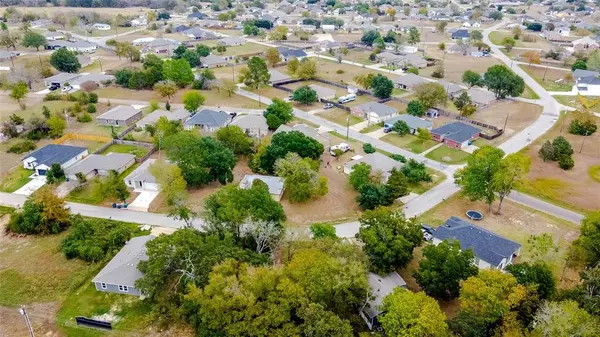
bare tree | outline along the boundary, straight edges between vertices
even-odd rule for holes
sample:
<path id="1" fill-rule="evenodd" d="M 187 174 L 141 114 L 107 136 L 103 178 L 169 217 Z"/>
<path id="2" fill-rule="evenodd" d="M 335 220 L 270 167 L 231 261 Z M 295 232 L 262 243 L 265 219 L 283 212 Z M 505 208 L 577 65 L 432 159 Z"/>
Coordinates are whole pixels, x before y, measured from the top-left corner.
<path id="1" fill-rule="evenodd" d="M 283 238 L 284 230 L 280 224 L 274 222 L 262 221 L 255 221 L 249 220 L 245 226 L 245 231 L 253 237 L 256 243 L 256 252 L 260 254 L 264 252 L 269 251 L 273 254 L 282 242 Z"/>

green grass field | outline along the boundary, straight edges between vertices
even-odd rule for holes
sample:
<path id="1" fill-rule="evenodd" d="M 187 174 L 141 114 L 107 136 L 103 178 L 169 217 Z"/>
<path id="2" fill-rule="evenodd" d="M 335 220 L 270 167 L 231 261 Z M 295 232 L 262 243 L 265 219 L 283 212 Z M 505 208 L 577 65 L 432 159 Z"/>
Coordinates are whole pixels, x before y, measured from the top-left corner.
<path id="1" fill-rule="evenodd" d="M 362 119 L 351 114 L 341 109 L 337 108 L 333 108 L 316 114 L 318 116 L 343 126 L 347 125 L 349 120 L 349 125 L 353 125 L 359 123 L 363 121 Z M 349 119 L 347 122 L 347 118 Z"/>
<path id="2" fill-rule="evenodd" d="M 450 148 L 446 146 L 441 146 L 430 152 L 425 156 L 428 158 L 440 162 L 448 164 L 460 164 L 465 163 L 470 154 L 466 152 Z"/>
<path id="3" fill-rule="evenodd" d="M 0 191 L 4 192 L 11 193 L 17 190 L 32 180 L 28 177 L 34 173 L 34 171 L 25 169 L 21 166 L 20 166 L 14 170 L 7 175 L 0 183 Z"/>
<path id="4" fill-rule="evenodd" d="M 438 143 L 432 140 L 423 141 L 412 135 L 401 136 L 395 133 L 391 132 L 380 139 L 382 140 L 396 146 L 410 151 L 416 153 L 420 153 L 436 145 Z"/>

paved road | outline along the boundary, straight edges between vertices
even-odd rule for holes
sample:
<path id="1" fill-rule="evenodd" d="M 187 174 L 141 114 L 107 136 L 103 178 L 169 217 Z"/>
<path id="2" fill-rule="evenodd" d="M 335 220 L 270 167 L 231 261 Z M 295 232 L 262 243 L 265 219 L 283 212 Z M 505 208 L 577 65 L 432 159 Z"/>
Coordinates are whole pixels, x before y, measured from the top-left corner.
<path id="1" fill-rule="evenodd" d="M 580 224 L 584 216 L 583 215 L 570 210 L 565 209 L 558 206 L 553 205 L 530 196 L 516 191 L 512 191 L 508 198 L 513 201 L 535 209 L 545 213 L 571 222 L 576 224 Z"/>

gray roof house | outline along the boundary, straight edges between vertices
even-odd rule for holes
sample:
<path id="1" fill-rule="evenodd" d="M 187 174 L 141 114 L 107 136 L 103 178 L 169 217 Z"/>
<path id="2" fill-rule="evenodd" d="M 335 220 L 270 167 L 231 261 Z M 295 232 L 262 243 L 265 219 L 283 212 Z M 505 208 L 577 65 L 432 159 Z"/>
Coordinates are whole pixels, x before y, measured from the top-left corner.
<path id="1" fill-rule="evenodd" d="M 223 57 L 212 54 L 207 55 L 209 56 L 204 57 L 200 57 L 201 67 L 204 68 L 211 68 L 220 67 L 228 65 L 228 64 L 227 60 Z"/>
<path id="2" fill-rule="evenodd" d="M 245 44 L 247 40 L 243 37 L 233 36 L 229 36 L 221 39 L 217 42 L 218 44 L 226 46 L 240 46 Z"/>
<path id="3" fill-rule="evenodd" d="M 391 158 L 385 155 L 378 152 L 373 153 L 367 154 L 364 156 L 356 156 L 352 158 L 361 157 L 352 160 L 344 164 L 344 173 L 349 174 L 353 171 L 353 167 L 358 164 L 363 163 L 370 165 L 373 171 L 382 171 L 384 183 L 389 178 L 392 168 L 401 169 L 403 165 L 402 163 Z"/>
<path id="4" fill-rule="evenodd" d="M 273 69 L 269 69 L 270 78 L 270 82 L 274 84 L 281 82 L 286 81 L 291 79 L 291 77 L 286 74 L 283 73 Z"/>
<path id="5" fill-rule="evenodd" d="M 367 304 L 362 309 L 359 314 L 365 321 L 370 330 L 376 329 L 380 325 L 376 317 L 383 312 L 379 309 L 385 297 L 393 292 L 398 287 L 406 289 L 406 283 L 398 273 L 394 271 L 384 277 L 370 272 L 368 275 L 368 282 L 373 294 L 373 299 L 369 300 Z"/>
<path id="6" fill-rule="evenodd" d="M 519 255 L 521 245 L 511 240 L 505 238 L 460 218 L 453 216 L 446 220 L 445 224 L 437 228 L 432 234 L 433 238 L 432 243 L 436 245 L 445 240 L 457 240 L 460 244 L 461 250 L 472 249 L 476 257 L 475 264 L 481 269 L 497 269 L 504 270 L 504 268 L 512 263 L 514 257 Z"/>
<path id="7" fill-rule="evenodd" d="M 62 86 L 66 83 L 72 84 L 70 83 L 81 76 L 80 74 L 66 73 L 59 73 L 52 76 L 45 78 L 44 81 L 45 85 L 48 86 L 55 84 Z"/>
<path id="8" fill-rule="evenodd" d="M 317 129 L 304 124 L 297 124 L 292 126 L 282 125 L 273 133 L 276 134 L 282 132 L 298 131 L 302 133 L 307 136 L 312 138 L 327 146 L 331 146 L 331 139 L 328 133 L 322 133 Z"/>
<path id="9" fill-rule="evenodd" d="M 468 145 L 469 142 L 479 137 L 481 131 L 479 128 L 460 122 L 453 122 L 431 130 L 432 139 L 439 142 L 442 142 L 448 146 L 459 150 Z"/>
<path id="10" fill-rule="evenodd" d="M 438 80 L 438 83 L 442 85 L 444 88 L 449 98 L 454 98 L 455 96 L 459 96 L 462 92 L 466 90 L 466 89 L 455 83 L 443 80 Z"/>
<path id="11" fill-rule="evenodd" d="M 216 130 L 229 124 L 231 120 L 231 115 L 224 111 L 217 111 L 209 109 L 202 109 L 184 122 L 184 128 L 188 130 L 196 128 L 200 128 L 206 131 L 211 132 L 216 131 Z"/>
<path id="12" fill-rule="evenodd" d="M 496 100 L 495 94 L 491 93 L 491 92 L 479 89 L 472 88 L 467 91 L 473 104 L 479 109 L 484 109 L 488 107 L 492 102 Z"/>
<path id="13" fill-rule="evenodd" d="M 431 82 L 423 77 L 410 73 L 403 76 L 401 76 L 395 80 L 395 86 L 398 88 L 405 90 L 412 90 L 416 87 L 422 84 L 426 83 L 430 83 Z"/>
<path id="14" fill-rule="evenodd" d="M 470 34 L 468 30 L 464 29 L 459 29 L 451 34 L 451 37 L 453 40 L 458 39 L 466 40 L 470 38 Z"/>
<path id="15" fill-rule="evenodd" d="M 150 173 L 149 168 L 152 164 L 156 162 L 156 159 L 147 159 L 126 177 L 124 179 L 125 184 L 135 190 L 160 191 L 160 186 L 157 182 L 155 177 Z"/>
<path id="16" fill-rule="evenodd" d="M 141 291 L 135 288 L 135 282 L 144 275 L 137 268 L 139 262 L 148 260 L 146 253 L 146 243 L 156 238 L 150 235 L 131 238 L 125 245 L 107 264 L 94 278 L 92 281 L 98 291 L 133 295 L 138 296 L 142 295 Z"/>
<path id="17" fill-rule="evenodd" d="M 182 32 L 182 34 L 188 37 L 189 38 L 196 40 L 208 39 L 212 39 L 216 37 L 217 36 L 215 33 L 208 31 L 195 27 L 189 29 Z"/>
<path id="18" fill-rule="evenodd" d="M 395 123 L 399 121 L 403 121 L 407 124 L 410 129 L 410 133 L 412 134 L 416 133 L 418 129 L 424 129 L 431 130 L 433 127 L 433 122 L 414 116 L 407 114 L 401 114 L 401 115 L 388 119 L 384 124 L 384 129 L 391 129 Z"/>
<path id="19" fill-rule="evenodd" d="M 250 114 L 252 115 L 239 115 L 229 124 L 240 127 L 248 136 L 260 138 L 266 136 L 268 133 L 268 126 L 266 122 L 266 118 L 262 115 Z"/>
<path id="20" fill-rule="evenodd" d="M 362 104 L 351 108 L 352 114 L 364 119 L 367 119 L 375 123 L 381 122 L 391 118 L 397 115 L 398 111 L 394 108 L 378 102 L 373 101 Z"/>
<path id="21" fill-rule="evenodd" d="M 254 181 L 259 180 L 263 182 L 268 186 L 269 192 L 272 198 L 277 201 L 280 201 L 283 195 L 284 191 L 284 179 L 280 177 L 273 176 L 257 175 L 245 175 L 239 184 L 241 189 L 247 189 L 251 188 Z"/>
<path id="22" fill-rule="evenodd" d="M 120 174 L 135 163 L 135 155 L 123 153 L 115 153 L 111 152 L 106 155 L 93 154 L 86 157 L 84 159 L 65 169 L 65 175 L 71 179 L 76 179 L 76 174 L 81 173 L 88 177 L 93 177 L 97 175 L 102 176 L 107 176 L 113 170 Z"/>
<path id="23" fill-rule="evenodd" d="M 152 125 L 156 124 L 161 117 L 164 117 L 171 121 L 176 120 L 182 121 L 189 117 L 190 113 L 182 107 L 174 111 L 169 111 L 160 109 L 152 112 L 137 122 L 136 123 L 136 127 L 144 127 L 147 125 Z"/>
<path id="24" fill-rule="evenodd" d="M 120 126 L 128 126 L 132 124 L 141 118 L 143 114 L 141 109 L 137 109 L 130 105 L 120 105 L 113 108 L 108 111 L 97 117 L 97 121 L 99 125 Z"/>
<path id="25" fill-rule="evenodd" d="M 63 169 L 72 165 L 83 158 L 88 155 L 88 149 L 83 147 L 55 144 L 49 144 L 26 155 L 21 158 L 24 169 L 34 169 L 38 175 L 45 175 L 46 171 L 55 163 L 60 164 Z"/>
<path id="26" fill-rule="evenodd" d="M 296 49 L 285 47 L 277 47 L 277 49 L 280 53 L 280 58 L 281 56 L 282 61 L 286 62 L 296 57 L 299 61 L 300 60 L 308 55 L 303 51 L 305 50 L 300 49 Z"/>
<path id="27" fill-rule="evenodd" d="M 89 82 L 93 82 L 97 84 L 100 84 L 107 81 L 111 81 L 111 82 L 115 80 L 115 76 L 106 74 L 98 73 L 88 73 L 90 74 L 82 75 L 80 76 L 70 82 L 70 84 L 75 85 L 81 85 L 82 83 Z"/>

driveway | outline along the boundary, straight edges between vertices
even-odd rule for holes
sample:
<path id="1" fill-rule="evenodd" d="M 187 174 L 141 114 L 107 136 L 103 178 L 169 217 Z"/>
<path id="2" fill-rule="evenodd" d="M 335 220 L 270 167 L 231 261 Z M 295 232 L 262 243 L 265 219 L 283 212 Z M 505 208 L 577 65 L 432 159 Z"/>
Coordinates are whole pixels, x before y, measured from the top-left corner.
<path id="1" fill-rule="evenodd" d="M 159 193 L 160 192 L 154 191 L 143 191 L 139 190 L 140 193 L 134 201 L 130 204 L 128 206 L 129 209 L 137 211 L 147 212 L 149 208 L 151 203 L 156 197 Z"/>
<path id="2" fill-rule="evenodd" d="M 44 176 L 32 176 L 33 179 L 29 182 L 13 193 L 16 194 L 27 196 L 31 195 L 33 193 L 39 189 L 46 184 L 46 177 Z"/>

